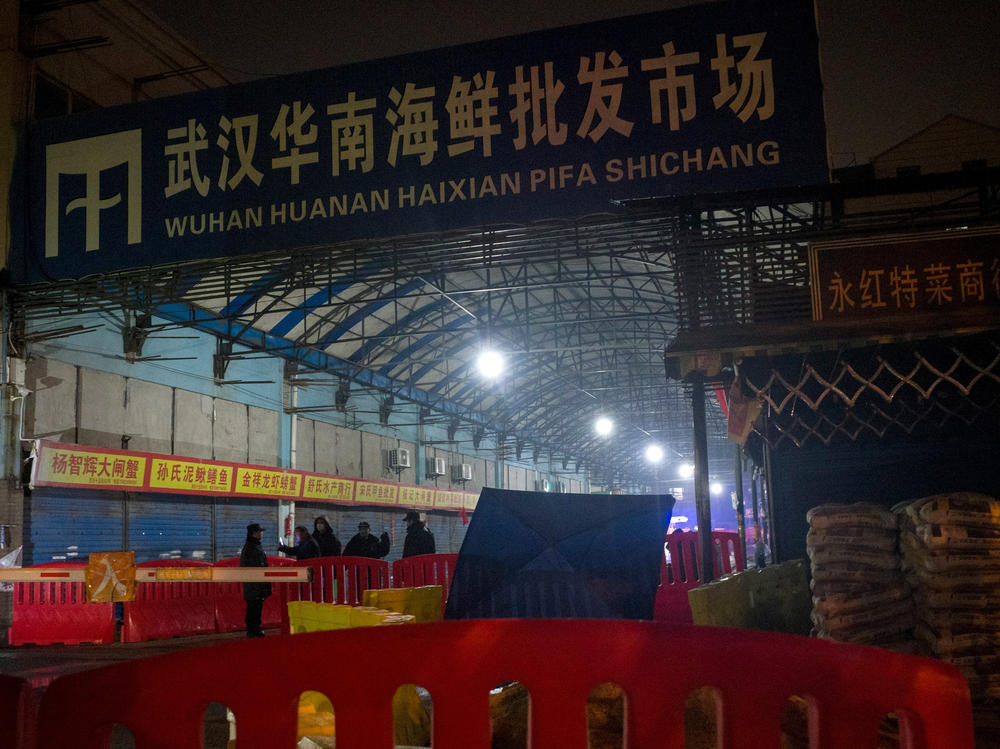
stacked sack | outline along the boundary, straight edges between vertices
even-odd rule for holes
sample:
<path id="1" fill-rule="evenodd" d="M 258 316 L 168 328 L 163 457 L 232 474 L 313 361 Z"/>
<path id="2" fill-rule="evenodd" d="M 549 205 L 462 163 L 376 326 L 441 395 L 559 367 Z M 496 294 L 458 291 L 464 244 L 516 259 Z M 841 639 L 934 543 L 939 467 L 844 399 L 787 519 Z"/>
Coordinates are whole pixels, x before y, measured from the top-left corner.
<path id="1" fill-rule="evenodd" d="M 881 646 L 908 652 L 912 650 L 912 632 L 914 624 L 913 603 L 909 587 L 902 573 L 898 549 L 897 517 L 884 507 L 866 503 L 848 504 L 826 504 L 814 508 L 806 514 L 810 527 L 807 537 L 807 551 L 811 563 L 814 635 L 842 642 Z"/>
<path id="2" fill-rule="evenodd" d="M 919 499 L 899 508 L 904 571 L 914 590 L 917 638 L 935 655 L 959 668 L 968 681 L 973 701 L 978 744 L 1000 745 L 1000 611 L 996 605 L 1000 600 L 1000 501 L 986 495 L 971 493 L 951 493 Z"/>

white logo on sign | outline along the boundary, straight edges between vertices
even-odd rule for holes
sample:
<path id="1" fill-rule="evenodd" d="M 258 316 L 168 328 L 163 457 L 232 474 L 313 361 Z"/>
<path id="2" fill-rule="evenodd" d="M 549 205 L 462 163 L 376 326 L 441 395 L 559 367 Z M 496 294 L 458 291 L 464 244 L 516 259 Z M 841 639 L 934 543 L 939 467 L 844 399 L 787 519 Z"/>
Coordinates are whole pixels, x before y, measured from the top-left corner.
<path id="1" fill-rule="evenodd" d="M 127 166 L 127 243 L 131 245 L 141 243 L 141 128 L 50 145 L 46 149 L 46 184 L 45 257 L 58 257 L 59 239 L 60 175 L 81 175 L 86 177 L 85 194 L 68 202 L 65 209 L 66 216 L 80 208 L 84 209 L 85 221 L 85 250 L 89 252 L 100 249 L 100 212 L 116 205 L 123 199 L 120 192 L 102 199 L 100 186 L 101 172 L 123 165 Z"/>

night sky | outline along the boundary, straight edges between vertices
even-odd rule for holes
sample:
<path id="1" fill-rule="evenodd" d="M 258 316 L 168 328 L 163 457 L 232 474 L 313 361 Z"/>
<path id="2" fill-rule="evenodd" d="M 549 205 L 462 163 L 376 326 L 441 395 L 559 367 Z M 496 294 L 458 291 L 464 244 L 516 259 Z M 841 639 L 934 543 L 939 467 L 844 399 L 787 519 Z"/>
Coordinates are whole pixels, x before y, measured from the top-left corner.
<path id="1" fill-rule="evenodd" d="M 833 167 L 862 163 L 946 115 L 955 114 L 1000 128 L 1000 1 L 983 0 L 817 0 L 829 148 Z M 573 24 L 693 4 L 690 0 L 577 0 L 545 3 L 534 0 L 387 0 L 358 3 L 280 0 L 139 0 L 210 60 L 225 70 L 234 81 L 319 68 Z"/>

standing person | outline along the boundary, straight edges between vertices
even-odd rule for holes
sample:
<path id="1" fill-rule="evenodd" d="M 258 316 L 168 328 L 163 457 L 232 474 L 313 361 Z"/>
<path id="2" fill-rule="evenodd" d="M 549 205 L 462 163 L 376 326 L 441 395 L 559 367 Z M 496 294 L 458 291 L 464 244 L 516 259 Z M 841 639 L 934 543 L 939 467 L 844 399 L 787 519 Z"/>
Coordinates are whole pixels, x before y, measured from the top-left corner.
<path id="1" fill-rule="evenodd" d="M 435 553 L 435 544 L 433 535 L 426 527 L 425 523 L 421 521 L 418 512 L 411 510 L 404 515 L 404 520 L 407 530 L 402 557 L 412 556 Z"/>
<path id="2" fill-rule="evenodd" d="M 388 533 L 383 532 L 378 539 L 370 533 L 370 524 L 366 521 L 360 521 L 358 528 L 358 533 L 351 538 L 344 550 L 344 555 L 373 558 L 382 558 L 388 554 L 391 543 Z"/>
<path id="3" fill-rule="evenodd" d="M 341 543 L 334 533 L 326 516 L 320 516 L 314 520 L 314 530 L 312 535 L 319 547 L 321 556 L 325 557 L 330 556 L 337 556 L 341 554 Z"/>
<path id="4" fill-rule="evenodd" d="M 292 547 L 283 544 L 279 544 L 278 550 L 287 554 L 292 554 L 300 561 L 305 559 L 316 558 L 320 556 L 320 547 L 316 541 L 305 526 L 298 526 L 294 529 L 297 542 L 296 546 Z"/>
<path id="5" fill-rule="evenodd" d="M 252 638 L 264 637 L 261 624 L 263 603 L 265 599 L 271 595 L 272 589 L 271 584 L 267 582 L 248 582 L 243 584 L 243 594 L 246 604 L 246 613 L 245 618 L 247 637 Z M 268 567 L 267 557 L 261 545 L 263 527 L 256 523 L 252 523 L 247 526 L 247 534 L 245 543 L 241 550 L 240 557 L 240 567 Z"/>

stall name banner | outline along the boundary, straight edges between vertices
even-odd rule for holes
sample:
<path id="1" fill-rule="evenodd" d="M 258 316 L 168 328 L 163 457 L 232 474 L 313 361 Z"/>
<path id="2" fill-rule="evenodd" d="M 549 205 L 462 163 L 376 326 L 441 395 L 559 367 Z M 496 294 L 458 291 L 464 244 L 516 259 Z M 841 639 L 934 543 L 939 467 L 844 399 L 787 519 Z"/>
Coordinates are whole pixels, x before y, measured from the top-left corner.
<path id="1" fill-rule="evenodd" d="M 398 504 L 399 485 L 386 482 L 374 481 L 359 481 L 356 482 L 355 493 L 355 498 L 357 502 L 367 504 L 385 504 L 394 505 Z"/>
<path id="2" fill-rule="evenodd" d="M 43 462 L 36 457 L 33 469 L 37 477 L 45 484 L 74 487 L 115 488 L 130 490 L 142 488 L 146 481 L 147 457 L 118 451 L 104 450 L 77 446 L 54 445 L 46 451 Z"/>
<path id="3" fill-rule="evenodd" d="M 809 251 L 813 320 L 827 322 L 849 321 L 868 322 L 897 320 L 909 329 L 916 327 L 939 327 L 950 318 L 996 320 L 1000 309 L 1000 233 L 994 227 L 867 240 L 811 244 Z"/>
<path id="4" fill-rule="evenodd" d="M 227 465 L 220 466 L 215 464 L 198 461 L 152 458 L 149 482 L 150 488 L 182 493 L 187 492 L 196 492 L 210 494 L 228 494 L 232 486 L 232 469 Z"/>
<path id="5" fill-rule="evenodd" d="M 218 461 L 166 457 L 156 454 L 58 443 L 36 439 L 33 451 L 31 486 L 53 486 L 141 492 L 221 496 L 247 496 L 343 504 L 386 505 L 457 510 L 475 508 L 478 493 L 405 485 L 384 481 L 374 481 Z"/>
<path id="6" fill-rule="evenodd" d="M 30 216 L 13 245 L 23 252 L 11 266 L 19 281 L 77 277 L 126 268 L 332 243 L 607 212 L 622 200 L 826 183 L 829 175 L 813 0 L 742 0 L 621 18 L 254 82 L 32 123 L 22 160 L 28 186 L 20 197 Z"/>
<path id="7" fill-rule="evenodd" d="M 288 498 L 292 499 L 297 498 L 301 495 L 301 475 L 295 472 L 253 467 L 238 467 L 234 489 L 236 494 Z"/>
<path id="8" fill-rule="evenodd" d="M 307 474 L 304 479 L 302 498 L 341 503 L 351 503 L 354 498 L 355 484 L 354 480 L 320 475 Z"/>

